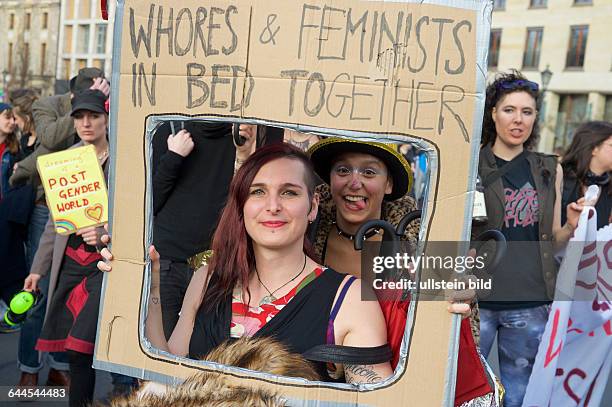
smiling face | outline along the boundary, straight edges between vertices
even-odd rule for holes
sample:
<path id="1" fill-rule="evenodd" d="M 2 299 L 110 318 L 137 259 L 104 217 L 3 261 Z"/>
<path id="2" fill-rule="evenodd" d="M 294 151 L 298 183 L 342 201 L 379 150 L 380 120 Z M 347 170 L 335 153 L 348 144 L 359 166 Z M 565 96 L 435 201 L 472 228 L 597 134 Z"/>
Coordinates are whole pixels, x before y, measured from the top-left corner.
<path id="1" fill-rule="evenodd" d="M 281 158 L 270 162 L 261 167 L 250 186 L 249 195 L 243 207 L 244 221 L 247 234 L 251 237 L 254 247 L 258 246 L 268 248 L 283 248 L 298 244 L 301 250 L 306 229 L 309 221 L 315 220 L 317 210 L 317 203 L 316 198 L 310 198 L 305 180 L 305 169 L 303 164 L 295 159 Z"/>
<path id="2" fill-rule="evenodd" d="M 503 97 L 492 110 L 492 117 L 495 125 L 497 136 L 496 142 L 500 142 L 510 148 L 523 145 L 531 135 L 536 119 L 536 100 L 526 92 L 520 91 L 510 93 Z"/>
<path id="3" fill-rule="evenodd" d="M 6 135 L 10 134 L 14 131 L 16 126 L 14 116 L 9 110 L 5 110 L 0 113 L 0 135 Z"/>
<path id="4" fill-rule="evenodd" d="M 385 195 L 392 192 L 392 182 L 385 164 L 379 159 L 369 154 L 357 153 L 346 153 L 339 156 L 332 166 L 330 177 L 330 187 L 333 201 L 336 206 L 336 216 L 338 224 L 348 232 L 352 232 L 366 221 L 380 218 L 382 203 Z"/>
<path id="5" fill-rule="evenodd" d="M 100 113 L 87 110 L 79 110 L 73 114 L 75 128 L 78 135 L 85 144 L 94 144 L 106 137 L 107 116 L 103 113 Z"/>

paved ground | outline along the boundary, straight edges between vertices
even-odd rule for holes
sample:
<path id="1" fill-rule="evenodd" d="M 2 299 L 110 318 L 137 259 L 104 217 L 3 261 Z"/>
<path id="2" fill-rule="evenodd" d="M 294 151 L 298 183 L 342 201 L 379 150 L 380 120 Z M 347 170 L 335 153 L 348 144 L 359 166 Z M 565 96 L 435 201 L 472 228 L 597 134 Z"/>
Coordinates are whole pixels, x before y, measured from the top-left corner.
<path id="1" fill-rule="evenodd" d="M 17 369 L 16 364 L 16 359 L 19 334 L 0 334 L 0 388 L 7 391 L 9 390 L 4 386 L 13 386 L 18 383 L 20 373 Z M 110 373 L 98 370 L 96 380 L 95 398 L 100 399 L 105 397 L 111 389 Z M 67 403 L 42 402 L 19 403 L 15 402 L 0 402 L 1 406 L 8 406 L 13 405 L 21 407 L 33 407 L 37 406 L 48 407 L 60 407 L 67 406 Z M 601 406 L 612 406 L 612 379 L 608 383 L 604 400 Z M 494 370 L 497 370 L 497 354 L 493 350 L 490 358 Z M 48 369 L 44 369 L 40 375 L 40 385 L 45 383 Z M 495 343 L 493 349 L 497 348 Z"/>
<path id="2" fill-rule="evenodd" d="M 19 382 L 20 373 L 17 368 L 16 356 L 17 354 L 19 334 L 15 333 L 13 334 L 0 334 L 0 388 L 4 391 L 8 391 L 7 386 L 14 386 Z M 96 379 L 95 399 L 101 399 L 112 389 L 110 375 L 108 372 L 98 371 Z M 26 403 L 10 402 L 0 402 L 0 405 L 5 406 L 33 407 L 37 406 L 48 407 L 63 407 L 69 404 L 66 402 L 30 402 Z M 39 384 L 43 386 L 46 381 L 48 368 L 45 368 L 39 375 Z"/>

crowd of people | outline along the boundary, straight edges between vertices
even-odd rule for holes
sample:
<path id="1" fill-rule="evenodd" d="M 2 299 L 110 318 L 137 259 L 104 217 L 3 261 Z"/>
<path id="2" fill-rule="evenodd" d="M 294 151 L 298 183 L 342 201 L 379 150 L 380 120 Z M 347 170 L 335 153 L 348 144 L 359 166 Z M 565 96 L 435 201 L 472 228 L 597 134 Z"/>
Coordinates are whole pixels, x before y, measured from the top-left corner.
<path id="1" fill-rule="evenodd" d="M 155 347 L 181 357 L 201 358 L 237 339 L 272 337 L 289 351 L 308 360 L 319 380 L 374 384 L 391 376 L 399 362 L 410 297 L 363 300 L 361 253 L 354 247 L 357 231 L 368 221 L 382 219 L 397 227 L 404 217 L 422 206 L 426 181 L 426 155 L 413 146 L 313 135 L 262 126 L 190 120 L 163 122 L 154 131 L 152 142 L 153 244 L 149 249 L 153 275 L 144 334 Z M 585 202 L 583 196 L 588 185 L 600 185 L 601 193 L 596 205 L 599 228 L 612 222 L 612 122 L 587 122 L 578 128 L 562 158 L 534 151 L 538 140 L 538 109 L 542 96 L 538 86 L 516 71 L 499 74 L 487 87 L 478 173 L 483 185 L 488 220 L 473 227 L 474 236 L 488 229 L 498 229 L 509 243 L 505 259 L 494 269 L 494 288 L 487 298 L 479 298 L 471 291 L 456 296 L 448 305 L 449 312 L 462 315 L 455 405 L 502 405 L 520 407 L 552 303 L 558 268 L 558 254 L 571 237 Z M 112 271 L 112 253 L 105 246 L 112 240 L 103 227 L 91 227 L 65 237 L 55 232 L 36 167 L 37 156 L 83 145 L 93 145 L 105 175 L 109 176 L 108 103 L 109 85 L 100 69 L 84 68 L 71 81 L 69 94 L 41 98 L 29 88 L 12 92 L 10 103 L 0 103 L 0 260 L 4 266 L 0 278 L 0 296 L 5 305 L 22 289 L 41 292 L 42 298 L 22 325 L 1 325 L 2 332 L 20 332 L 18 367 L 21 371 L 20 387 L 40 385 L 38 374 L 46 359 L 51 369 L 46 384 L 68 386 L 71 407 L 91 403 L 96 379 L 92 363 L 103 272 Z M 491 375 L 485 361 L 497 337 L 501 380 Z M 134 378 L 112 374 L 115 393 L 127 393 L 138 384 Z M 400 240 L 415 243 L 419 238 L 419 221 L 407 227 Z M 378 227 L 365 232 L 364 242 L 383 242 L 385 231 Z M 233 126 L 238 126 L 239 142 L 233 137 Z"/>
<path id="2" fill-rule="evenodd" d="M 96 68 L 84 68 L 70 81 L 70 93 L 40 99 L 35 91 L 28 89 L 17 90 L 11 93 L 11 104 L 2 104 L 2 127 L 0 148 L 2 152 L 2 197 L 0 209 L 2 221 L 0 255 L 1 262 L 11 266 L 2 273 L 2 300 L 8 305 L 12 296 L 23 289 L 40 293 L 40 299 L 21 325 L 3 326 L 4 331 L 20 331 L 18 356 L 18 369 L 22 372 L 18 386 L 68 386 L 72 405 L 83 405 L 92 399 L 95 379 L 92 361 L 102 275 L 95 266 L 99 256 L 95 248 L 95 229 L 83 229 L 69 237 L 56 234 L 36 165 L 36 158 L 42 155 L 87 144 L 94 145 L 101 165 L 106 165 L 108 157 L 108 116 L 106 104 L 110 88 L 103 72 Z M 134 378 L 113 374 L 114 392 L 129 392 L 137 383 Z M 47 381 L 42 381 L 38 376 L 46 361 L 50 368 Z"/>

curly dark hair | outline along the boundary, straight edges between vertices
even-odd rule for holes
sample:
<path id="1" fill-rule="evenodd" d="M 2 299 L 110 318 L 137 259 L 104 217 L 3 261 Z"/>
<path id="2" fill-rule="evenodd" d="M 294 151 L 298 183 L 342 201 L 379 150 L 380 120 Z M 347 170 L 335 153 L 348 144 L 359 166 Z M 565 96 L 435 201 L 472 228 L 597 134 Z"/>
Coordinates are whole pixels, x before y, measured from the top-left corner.
<path id="1" fill-rule="evenodd" d="M 512 70 L 509 72 L 501 72 L 496 75 L 494 81 L 487 86 L 486 91 L 485 109 L 483 119 L 482 136 L 481 145 L 485 146 L 489 144 L 494 145 L 497 135 L 495 124 L 492 118 L 492 113 L 493 109 L 502 98 L 511 93 L 518 92 L 526 92 L 536 100 L 536 109 L 539 109 L 541 102 L 541 94 L 539 90 L 534 90 L 529 84 L 528 80 L 523 74 L 516 70 Z M 528 139 L 524 142 L 523 147 L 530 150 L 534 148 L 539 138 L 539 127 L 537 121 L 534 124 L 531 134 Z M 502 86 L 503 83 L 513 83 L 517 84 L 508 89 Z"/>

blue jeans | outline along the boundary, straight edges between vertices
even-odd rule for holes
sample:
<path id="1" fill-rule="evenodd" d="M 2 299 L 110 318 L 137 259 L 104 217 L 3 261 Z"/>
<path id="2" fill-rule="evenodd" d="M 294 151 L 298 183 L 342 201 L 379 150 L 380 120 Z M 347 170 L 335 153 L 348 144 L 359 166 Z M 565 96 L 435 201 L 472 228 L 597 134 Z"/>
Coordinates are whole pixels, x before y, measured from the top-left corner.
<path id="1" fill-rule="evenodd" d="M 39 280 L 38 287 L 44 295 L 43 299 L 38 303 L 21 327 L 18 351 L 18 367 L 22 372 L 31 373 L 36 373 L 43 368 L 43 356 L 39 351 L 35 350 L 35 346 L 41 332 L 45 315 L 49 282 L 49 276 L 47 275 Z M 54 369 L 61 370 L 69 370 L 68 362 L 68 358 L 65 352 L 53 352 L 49 354 L 49 366 Z"/>
<path id="2" fill-rule="evenodd" d="M 26 268 L 29 272 L 43 232 L 49 217 L 49 211 L 47 207 L 43 205 L 34 205 L 34 207 L 29 221 L 27 237 L 25 244 L 26 248 Z"/>
<path id="3" fill-rule="evenodd" d="M 38 285 L 40 290 L 44 296 L 43 300 L 37 304 L 21 327 L 18 351 L 18 366 L 21 371 L 28 373 L 36 373 L 43 368 L 43 362 L 42 355 L 34 349 L 41 331 L 45 315 L 49 282 L 49 277 L 48 275 L 40 279 Z M 26 245 L 26 264 L 29 271 L 37 248 L 49 216 L 49 211 L 46 206 L 39 205 L 35 205 L 30 220 Z M 68 370 L 68 358 L 64 352 L 54 352 L 50 354 L 49 362 L 49 366 L 54 369 L 61 370 Z"/>
<path id="4" fill-rule="evenodd" d="M 497 334 L 499 362 L 502 383 L 506 391 L 504 402 L 504 407 L 520 407 L 522 403 L 538 349 L 547 322 L 550 309 L 550 305 L 544 305 L 531 308 L 496 311 L 480 308 L 480 342 L 481 352 L 486 358 L 489 354 L 496 335 Z"/>

